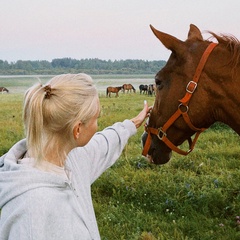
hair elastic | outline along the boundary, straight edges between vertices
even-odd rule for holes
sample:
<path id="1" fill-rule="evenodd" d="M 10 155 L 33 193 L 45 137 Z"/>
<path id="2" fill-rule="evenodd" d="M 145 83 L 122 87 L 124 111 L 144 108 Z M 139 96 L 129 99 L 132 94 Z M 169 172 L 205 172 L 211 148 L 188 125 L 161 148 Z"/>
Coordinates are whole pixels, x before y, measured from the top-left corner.
<path id="1" fill-rule="evenodd" d="M 48 99 L 50 98 L 51 94 L 51 90 L 52 90 L 50 85 L 46 85 L 44 88 L 45 94 L 45 98 Z"/>

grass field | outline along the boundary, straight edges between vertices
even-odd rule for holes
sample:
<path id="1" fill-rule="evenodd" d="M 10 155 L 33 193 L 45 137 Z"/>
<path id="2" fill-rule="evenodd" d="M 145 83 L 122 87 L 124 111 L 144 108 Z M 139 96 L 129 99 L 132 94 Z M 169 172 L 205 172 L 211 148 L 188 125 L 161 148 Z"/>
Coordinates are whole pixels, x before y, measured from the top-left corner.
<path id="1" fill-rule="evenodd" d="M 141 155 L 141 146 L 140 142 L 143 126 L 139 129 L 137 134 L 130 139 L 121 156 L 114 166 L 107 170 L 92 186 L 92 194 L 101 236 L 103 240 L 145 240 L 150 239 L 169 240 L 235 240 L 240 239 L 240 225 L 238 219 L 240 215 L 240 169 L 239 165 L 240 153 L 239 136 L 226 126 L 220 124 L 216 124 L 201 135 L 193 152 L 186 157 L 174 153 L 170 162 L 163 166 L 149 165 Z M 4 154 L 13 144 L 24 136 L 21 119 L 22 115 L 22 103 L 23 95 L 19 93 L 13 94 L 0 94 L 0 155 Z M 148 100 L 150 106 L 154 101 L 154 97 L 149 97 L 138 94 L 120 94 L 119 98 L 107 98 L 101 93 L 100 97 L 102 112 L 99 121 L 99 130 L 118 121 L 135 116 L 142 108 L 144 99 Z"/>

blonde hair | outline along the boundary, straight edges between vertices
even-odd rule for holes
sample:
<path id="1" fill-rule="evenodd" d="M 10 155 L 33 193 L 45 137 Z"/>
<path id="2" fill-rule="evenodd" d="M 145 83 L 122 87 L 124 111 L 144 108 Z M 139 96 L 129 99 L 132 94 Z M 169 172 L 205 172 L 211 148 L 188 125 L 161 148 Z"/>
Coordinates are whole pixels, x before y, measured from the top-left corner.
<path id="1" fill-rule="evenodd" d="M 76 146 L 76 141 L 74 140 L 73 131 L 75 124 L 80 121 L 83 123 L 87 123 L 89 119 L 96 115 L 99 108 L 97 91 L 90 76 L 82 73 L 78 74 L 66 74 L 55 76 L 44 86 L 38 84 L 32 87 L 25 93 L 24 104 L 24 111 L 23 116 L 25 131 L 27 142 L 27 147 L 29 155 L 39 163 L 43 160 L 48 160 L 46 156 L 50 156 L 53 155 L 59 159 L 59 164 L 63 165 L 66 156 L 70 150 Z"/>

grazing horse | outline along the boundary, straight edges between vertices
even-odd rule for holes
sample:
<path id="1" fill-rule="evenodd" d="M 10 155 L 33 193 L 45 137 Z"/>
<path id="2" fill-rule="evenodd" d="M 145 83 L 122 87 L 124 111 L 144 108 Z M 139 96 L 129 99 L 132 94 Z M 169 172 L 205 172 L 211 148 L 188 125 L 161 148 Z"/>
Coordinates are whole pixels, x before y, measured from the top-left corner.
<path id="1" fill-rule="evenodd" d="M 124 84 L 122 87 L 123 92 L 124 94 L 126 90 L 128 94 L 129 90 L 130 92 L 131 94 L 132 89 L 135 94 L 136 90 L 133 86 L 132 84 Z"/>
<path id="2" fill-rule="evenodd" d="M 142 84 L 139 86 L 140 94 L 144 93 L 143 94 L 145 93 L 146 95 L 148 91 L 148 85 L 144 85 Z"/>
<path id="3" fill-rule="evenodd" d="M 0 87 L 0 92 L 2 93 L 6 92 L 9 93 L 9 90 L 8 89 L 4 87 Z"/>
<path id="4" fill-rule="evenodd" d="M 239 109 L 240 103 L 240 43 L 234 36 L 218 35 L 212 32 L 208 32 L 217 40 L 218 43 L 214 43 L 208 40 L 204 40 L 200 31 L 195 25 L 191 24 L 186 41 L 182 41 L 171 35 L 161 32 L 150 26 L 153 32 L 163 45 L 172 52 L 165 66 L 155 75 L 155 81 L 157 88 L 155 103 L 145 128 L 145 132 L 142 136 L 142 141 L 144 146 L 142 155 L 148 156 L 150 161 L 156 164 L 164 164 L 170 160 L 172 151 L 185 155 L 192 151 L 199 135 L 202 132 L 216 122 L 222 122 L 229 126 L 240 136 L 240 113 Z M 189 150 L 185 151 L 178 147 L 186 140 L 188 140 L 189 146 Z"/>
<path id="5" fill-rule="evenodd" d="M 117 95 L 114 97 L 118 97 L 119 96 L 118 93 L 122 88 L 122 86 L 117 87 L 113 87 L 109 86 L 108 88 L 107 86 L 106 93 L 106 97 L 111 97 L 111 93 L 115 93 Z"/>

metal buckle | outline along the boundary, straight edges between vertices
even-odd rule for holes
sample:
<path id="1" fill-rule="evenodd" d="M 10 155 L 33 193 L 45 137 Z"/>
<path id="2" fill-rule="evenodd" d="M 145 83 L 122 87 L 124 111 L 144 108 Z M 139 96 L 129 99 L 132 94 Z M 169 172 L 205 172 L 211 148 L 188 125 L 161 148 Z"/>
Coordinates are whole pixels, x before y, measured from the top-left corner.
<path id="1" fill-rule="evenodd" d="M 186 89 L 187 92 L 191 94 L 194 92 L 197 86 L 197 83 L 193 81 L 190 81 L 187 86 Z M 192 84 L 195 86 L 190 86 Z"/>
<path id="2" fill-rule="evenodd" d="M 166 132 L 163 131 L 162 128 L 163 127 L 159 128 L 159 130 L 158 135 L 157 135 L 160 140 L 162 140 L 164 136 L 166 137 L 167 136 Z"/>

